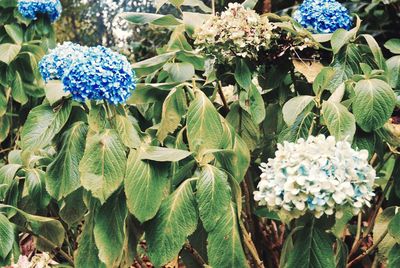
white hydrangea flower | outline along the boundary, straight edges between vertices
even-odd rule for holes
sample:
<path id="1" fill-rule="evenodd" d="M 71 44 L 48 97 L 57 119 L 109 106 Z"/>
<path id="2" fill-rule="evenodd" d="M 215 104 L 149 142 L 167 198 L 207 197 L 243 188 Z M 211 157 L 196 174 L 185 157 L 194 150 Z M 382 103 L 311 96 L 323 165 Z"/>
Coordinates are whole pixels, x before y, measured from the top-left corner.
<path id="1" fill-rule="evenodd" d="M 238 3 L 229 3 L 228 9 L 219 16 L 213 16 L 200 27 L 195 30 L 195 44 L 206 53 L 214 56 L 220 63 L 230 61 L 235 57 L 239 57 L 253 59 L 257 59 L 259 51 L 264 50 L 269 48 L 274 35 L 272 31 L 274 27 L 269 21 L 267 17 L 258 15 L 254 10 L 247 9 Z"/>
<path id="2" fill-rule="evenodd" d="M 346 141 L 336 142 L 333 136 L 327 137 L 320 135 L 316 137 L 311 136 L 306 140 L 300 139 L 295 143 L 286 142 L 279 144 L 274 159 L 268 159 L 268 163 L 262 163 L 260 167 L 262 171 L 261 179 L 258 185 L 258 191 L 254 191 L 254 198 L 261 205 L 266 205 L 269 209 L 277 212 L 287 219 L 297 218 L 309 212 L 320 218 L 323 214 L 330 215 L 336 214 L 336 218 L 342 216 L 345 209 L 351 209 L 354 215 L 358 214 L 364 205 L 370 207 L 370 201 L 374 195 L 373 188 L 376 177 L 376 171 L 368 164 L 368 152 L 364 150 L 357 151 L 351 148 L 351 144 Z"/>

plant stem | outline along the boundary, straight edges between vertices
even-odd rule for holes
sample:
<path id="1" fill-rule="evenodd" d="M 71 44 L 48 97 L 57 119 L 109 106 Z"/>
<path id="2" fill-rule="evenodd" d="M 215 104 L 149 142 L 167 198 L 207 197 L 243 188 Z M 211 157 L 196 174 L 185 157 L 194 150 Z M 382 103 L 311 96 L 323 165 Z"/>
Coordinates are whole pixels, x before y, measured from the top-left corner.
<path id="1" fill-rule="evenodd" d="M 358 263 L 360 261 L 366 256 L 372 253 L 378 246 L 381 243 L 388 233 L 388 229 L 386 229 L 384 233 L 380 236 L 376 243 L 375 243 L 368 249 L 362 254 L 357 257 L 350 262 L 346 267 L 349 268 L 354 264 Z"/>
<path id="2" fill-rule="evenodd" d="M 201 266 L 203 266 L 207 264 L 199 253 L 193 248 L 191 244 L 187 242 L 184 246 L 185 250 L 187 250 Z"/>
<path id="3" fill-rule="evenodd" d="M 215 5 L 215 0 L 211 0 L 212 10 L 212 14 L 215 15 L 216 14 Z"/>
<path id="4" fill-rule="evenodd" d="M 218 92 L 222 101 L 223 105 L 228 112 L 230 110 L 228 105 L 226 99 L 222 90 L 222 86 L 221 81 L 218 81 L 218 87 L 217 85 L 218 91 Z"/>

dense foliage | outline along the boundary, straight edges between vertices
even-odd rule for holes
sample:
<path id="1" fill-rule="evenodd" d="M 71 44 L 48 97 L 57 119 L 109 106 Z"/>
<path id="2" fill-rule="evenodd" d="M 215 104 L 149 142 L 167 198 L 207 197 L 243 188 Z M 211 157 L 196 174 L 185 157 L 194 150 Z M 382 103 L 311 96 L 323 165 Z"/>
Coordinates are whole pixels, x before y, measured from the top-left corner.
<path id="1" fill-rule="evenodd" d="M 341 4 L 332 0 L 314 0 L 325 5 L 307 5 L 308 18 L 316 10 L 330 16 L 316 17 L 317 24 L 302 24 L 304 17 L 256 13 L 257 1 L 247 0 L 243 4 L 231 3 L 219 14 L 201 1 L 157 1 L 157 9 L 167 5 L 176 10 L 171 14 L 126 12 L 119 15 L 129 23 L 167 29 L 168 43 L 158 48 L 155 56 L 129 65 L 127 58 L 105 47 L 88 47 L 68 42 L 56 46 L 51 14 L 43 12 L 28 20 L 18 11 L 17 0 L 0 0 L 0 152 L 3 159 L 0 165 L 0 264 L 7 265 L 18 262 L 21 267 L 34 267 L 39 262 L 81 267 L 162 267 L 276 267 L 378 267 L 399 267 L 400 241 L 399 220 L 400 184 L 398 94 L 400 87 L 400 39 L 381 40 L 394 35 L 388 32 L 379 35 L 379 42 L 371 35 L 365 33 L 372 25 L 365 25 L 348 5 L 351 18 Z M 33 251 L 23 246 L 27 239 L 32 243 Z M 189 6 L 192 11 L 182 11 L 182 6 Z"/>

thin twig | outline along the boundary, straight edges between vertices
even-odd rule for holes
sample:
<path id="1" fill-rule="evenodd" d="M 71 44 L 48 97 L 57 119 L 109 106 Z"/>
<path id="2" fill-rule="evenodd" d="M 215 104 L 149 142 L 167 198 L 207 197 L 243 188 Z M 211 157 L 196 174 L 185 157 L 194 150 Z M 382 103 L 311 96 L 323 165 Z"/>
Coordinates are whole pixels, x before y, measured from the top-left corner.
<path id="1" fill-rule="evenodd" d="M 228 112 L 230 109 L 228 105 L 222 89 L 222 86 L 221 81 L 218 81 L 218 87 L 217 85 L 219 95 L 222 101 L 224 108 L 227 109 Z"/>
<path id="2" fill-rule="evenodd" d="M 185 250 L 187 250 L 201 266 L 203 266 L 207 264 L 199 253 L 193 247 L 190 243 L 186 242 L 184 246 Z"/>
<path id="3" fill-rule="evenodd" d="M 350 268 L 353 264 L 357 263 L 363 259 L 365 257 L 373 252 L 383 240 L 385 238 L 388 233 L 388 229 L 386 229 L 384 233 L 380 236 L 376 243 L 375 243 L 368 249 L 362 254 L 360 255 L 356 258 L 351 261 L 347 266 L 347 268 Z"/>

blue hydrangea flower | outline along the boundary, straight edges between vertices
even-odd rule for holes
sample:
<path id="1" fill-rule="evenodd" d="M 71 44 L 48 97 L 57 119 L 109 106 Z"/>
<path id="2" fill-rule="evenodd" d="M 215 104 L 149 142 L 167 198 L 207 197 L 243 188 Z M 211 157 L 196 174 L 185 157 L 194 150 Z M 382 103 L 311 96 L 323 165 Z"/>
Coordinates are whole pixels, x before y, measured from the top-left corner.
<path id="1" fill-rule="evenodd" d="M 342 28 L 348 30 L 352 27 L 352 20 L 347 9 L 338 2 L 334 0 L 305 0 L 293 14 L 293 18 L 298 22 L 305 28 L 309 30 L 314 33 L 332 33 L 338 29 Z"/>
<path id="2" fill-rule="evenodd" d="M 48 16 L 51 22 L 55 21 L 60 17 L 62 10 L 62 6 L 59 0 L 18 0 L 18 10 L 24 17 L 32 20 L 36 20 L 39 14 L 44 14 Z"/>
<path id="3" fill-rule="evenodd" d="M 66 42 L 61 45 L 60 44 L 54 49 L 50 50 L 50 53 L 44 56 L 39 63 L 39 69 L 43 79 L 47 82 L 49 80 L 61 80 L 65 73 L 69 68 L 72 63 L 78 58 L 84 57 L 84 52 L 88 48 L 71 42 Z"/>
<path id="4" fill-rule="evenodd" d="M 134 78 L 134 72 L 125 56 L 112 51 L 113 50 L 100 46 L 89 48 L 84 52 L 84 57 L 79 57 L 73 62 L 68 71 L 64 73 L 62 80 L 66 91 L 70 92 L 75 100 L 82 101 L 87 99 L 94 100 L 103 100 L 114 104 L 125 103 L 136 86 Z"/>

